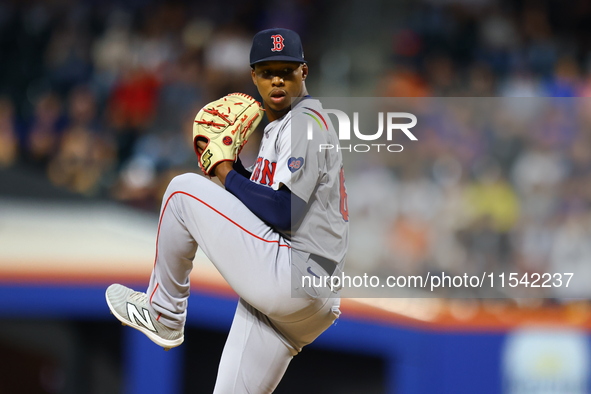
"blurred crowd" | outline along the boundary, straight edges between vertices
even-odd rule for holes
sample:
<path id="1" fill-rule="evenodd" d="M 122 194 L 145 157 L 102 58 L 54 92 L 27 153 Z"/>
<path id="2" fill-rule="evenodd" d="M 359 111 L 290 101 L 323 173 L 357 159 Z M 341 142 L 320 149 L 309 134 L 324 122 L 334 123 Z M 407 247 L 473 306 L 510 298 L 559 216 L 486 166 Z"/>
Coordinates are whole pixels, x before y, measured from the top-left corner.
<path id="1" fill-rule="evenodd" d="M 419 141 L 399 140 L 405 148 L 401 153 L 382 152 L 360 161 L 363 154 L 345 152 L 346 164 L 350 162 L 347 181 L 352 245 L 349 257 L 355 264 L 350 267 L 353 274 L 367 273 L 384 277 L 391 275 L 471 275 L 495 274 L 494 288 L 438 290 L 437 294 L 461 296 L 514 297 L 589 298 L 591 291 L 587 284 L 591 274 L 591 113 L 591 99 L 555 98 L 420 98 L 411 105 L 409 112 L 416 114 L 421 123 L 412 129 Z M 568 287 L 556 277 L 540 276 L 547 273 L 575 273 Z M 404 108 L 400 101 L 381 99 L 381 105 L 391 108 Z M 517 288 L 509 287 L 507 279 L 512 272 L 520 281 L 528 274 Z M 507 274 L 504 289 L 497 274 Z M 538 278 L 535 289 L 526 283 Z"/>
<path id="2" fill-rule="evenodd" d="M 0 162 L 0 166 L 23 165 L 45 174 L 55 185 L 88 195 L 112 198 L 146 209 L 157 209 L 164 189 L 173 175 L 188 171 L 200 172 L 191 143 L 192 121 L 198 110 L 206 103 L 232 91 L 257 94 L 250 78 L 248 59 L 252 35 L 272 18 L 293 29 L 301 29 L 301 15 L 305 8 L 289 11 L 289 4 L 263 13 L 258 3 L 231 1 L 219 4 L 180 1 L 128 2 L 103 2 L 68 0 L 14 1 L 0 2 Z"/>
<path id="3" fill-rule="evenodd" d="M 391 29 L 391 45 L 390 68 L 379 89 L 380 95 L 401 97 L 418 96 L 449 97 L 453 96 L 480 97 L 510 96 L 517 97 L 548 96 L 567 97 L 589 96 L 591 89 L 591 44 L 588 38 L 591 31 L 591 3 L 585 0 L 574 0 L 567 3 L 556 0 L 520 0 L 514 1 L 494 0 L 424 0 L 419 2 L 412 2 L 402 13 L 402 22 Z"/>
<path id="4" fill-rule="evenodd" d="M 107 197 L 150 210 L 158 209 L 163 190 L 174 175 L 188 171 L 199 172 L 190 141 L 192 119 L 202 105 L 234 90 L 257 95 L 249 76 L 248 53 L 253 32 L 276 24 L 299 31 L 312 57 L 319 52 L 311 38 L 323 25 L 317 22 L 331 2 L 287 1 L 271 7 L 271 1 L 208 3 L 181 1 L 122 2 L 14 0 L 0 4 L 0 168 L 22 165 L 43 173 L 56 185 L 85 195 Z M 591 120 L 583 100 L 562 102 L 526 101 L 526 108 L 500 98 L 476 100 L 481 105 L 511 104 L 484 122 L 487 107 L 475 109 L 472 115 L 461 105 L 452 105 L 442 118 L 433 119 L 427 134 L 421 136 L 413 160 L 390 159 L 386 166 L 350 171 L 352 230 L 362 245 L 350 253 L 353 268 L 375 272 L 396 266 L 397 272 L 509 270 L 523 272 L 567 271 L 575 267 L 591 278 L 584 266 L 591 256 L 591 190 Z M 591 27 L 591 2 L 572 0 L 567 7 L 560 1 L 425 0 L 401 5 L 401 19 L 377 29 L 392 41 L 383 72 L 373 76 L 376 97 L 585 97 L 591 92 L 591 42 L 588 38 Z M 364 239 L 364 228 L 383 226 L 384 239 Z M 371 205 L 391 207 L 389 212 L 372 212 Z M 360 197 L 355 193 L 368 188 L 377 192 Z M 246 156 L 256 153 L 245 149 Z"/>
<path id="5" fill-rule="evenodd" d="M 357 270 L 385 275 L 438 273 L 479 275 L 483 272 L 516 273 L 521 281 L 524 274 L 574 272 L 576 279 L 568 286 L 545 288 L 513 289 L 496 285 L 494 291 L 472 290 L 467 294 L 494 297 L 524 297 L 589 298 L 591 291 L 585 283 L 591 278 L 591 149 L 591 125 L 589 118 L 591 83 L 591 43 L 588 39 L 591 19 L 591 3 L 584 1 L 569 2 L 568 6 L 558 1 L 426 1 L 410 4 L 401 24 L 392 29 L 390 65 L 379 85 L 376 95 L 386 97 L 467 97 L 480 99 L 449 101 L 445 111 L 437 111 L 410 155 L 392 156 L 384 167 L 360 171 L 361 176 L 348 182 L 358 204 L 351 202 L 351 220 L 361 224 L 360 228 L 353 227 L 354 236 L 365 240 L 353 252 Z M 563 97 L 553 100 L 532 97 Z M 378 190 L 368 198 L 367 190 Z M 388 209 L 371 211 L 379 205 Z M 467 295 L 461 289 L 454 294 Z M 371 237 L 382 232 L 385 237 Z"/>

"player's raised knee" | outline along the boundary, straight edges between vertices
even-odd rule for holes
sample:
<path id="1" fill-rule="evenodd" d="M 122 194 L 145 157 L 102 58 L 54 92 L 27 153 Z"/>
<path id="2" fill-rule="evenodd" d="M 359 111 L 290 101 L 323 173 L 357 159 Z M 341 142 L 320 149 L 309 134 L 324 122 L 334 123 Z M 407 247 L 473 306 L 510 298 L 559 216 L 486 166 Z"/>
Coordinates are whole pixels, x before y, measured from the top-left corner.
<path id="1" fill-rule="evenodd" d="M 195 173 L 185 173 L 174 177 L 169 183 L 166 193 L 170 194 L 177 191 L 187 191 L 188 189 L 192 189 L 199 188 L 199 184 L 206 182 L 210 182 L 205 178 Z"/>

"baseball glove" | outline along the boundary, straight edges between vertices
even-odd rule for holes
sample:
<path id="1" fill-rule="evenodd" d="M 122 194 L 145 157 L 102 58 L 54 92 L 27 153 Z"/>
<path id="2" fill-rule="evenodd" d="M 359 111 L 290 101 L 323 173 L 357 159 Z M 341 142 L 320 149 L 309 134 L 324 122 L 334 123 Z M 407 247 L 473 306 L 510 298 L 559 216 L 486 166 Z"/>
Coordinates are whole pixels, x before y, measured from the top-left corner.
<path id="1" fill-rule="evenodd" d="M 250 96 L 242 93 L 232 93 L 206 105 L 196 115 L 193 128 L 193 144 L 201 168 L 205 175 L 212 176 L 214 167 L 222 161 L 235 161 L 238 154 L 262 119 L 264 111 L 260 103 Z M 201 153 L 197 146 L 197 141 L 203 141 L 207 144 Z"/>

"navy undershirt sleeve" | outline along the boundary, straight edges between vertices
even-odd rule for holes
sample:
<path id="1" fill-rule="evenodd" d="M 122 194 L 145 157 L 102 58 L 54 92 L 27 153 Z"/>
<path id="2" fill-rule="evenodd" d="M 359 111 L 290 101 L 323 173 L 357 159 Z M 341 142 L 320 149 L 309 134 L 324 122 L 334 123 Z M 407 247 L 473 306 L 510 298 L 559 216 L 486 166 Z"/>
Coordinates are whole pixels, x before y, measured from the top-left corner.
<path id="1" fill-rule="evenodd" d="M 233 169 L 235 170 L 241 175 L 247 178 L 250 178 L 251 174 L 251 172 L 246 169 L 242 163 L 239 157 L 238 156 L 236 160 L 233 164 Z"/>
<path id="2" fill-rule="evenodd" d="M 241 175 L 235 170 L 228 172 L 225 182 L 225 188 L 240 200 L 258 217 L 279 231 L 287 231 L 291 229 L 292 223 L 292 219 L 296 224 L 301 219 L 305 211 L 306 205 L 305 201 L 296 196 L 285 186 L 276 191 L 269 187 L 257 184 L 253 182 Z"/>

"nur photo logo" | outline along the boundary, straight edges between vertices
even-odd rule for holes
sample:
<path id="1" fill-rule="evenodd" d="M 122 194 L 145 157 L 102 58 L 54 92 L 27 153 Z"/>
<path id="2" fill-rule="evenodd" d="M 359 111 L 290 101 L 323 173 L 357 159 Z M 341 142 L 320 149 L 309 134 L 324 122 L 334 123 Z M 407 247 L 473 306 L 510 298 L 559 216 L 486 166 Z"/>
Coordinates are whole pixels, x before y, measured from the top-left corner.
<path id="1" fill-rule="evenodd" d="M 353 112 L 353 121 L 351 121 L 350 116 L 344 111 L 336 109 L 325 109 L 326 116 L 333 115 L 336 120 L 335 127 L 340 141 L 371 141 L 374 143 L 360 143 L 335 145 L 331 144 L 319 144 L 319 151 L 336 149 L 337 151 L 360 152 L 368 152 L 373 151 L 377 152 L 384 151 L 395 153 L 402 152 L 404 148 L 401 144 L 391 143 L 396 136 L 402 132 L 410 141 L 418 141 L 417 137 L 409 130 L 417 125 L 417 118 L 414 114 L 407 112 L 379 112 L 373 116 L 377 116 L 377 131 L 370 130 L 366 122 L 361 123 L 359 112 Z M 321 130 L 328 129 L 327 121 L 319 112 L 313 111 L 315 113 L 303 112 L 310 117 L 307 122 L 307 138 L 312 141 L 313 137 L 314 123 L 318 125 Z"/>

